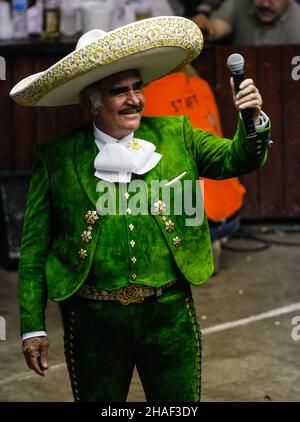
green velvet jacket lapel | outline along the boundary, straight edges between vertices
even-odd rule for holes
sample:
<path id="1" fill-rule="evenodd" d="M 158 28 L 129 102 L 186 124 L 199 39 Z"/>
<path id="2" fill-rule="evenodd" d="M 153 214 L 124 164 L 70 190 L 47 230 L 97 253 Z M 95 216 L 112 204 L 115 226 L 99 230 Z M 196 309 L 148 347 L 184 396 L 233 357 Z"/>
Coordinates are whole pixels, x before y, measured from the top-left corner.
<path id="1" fill-rule="evenodd" d="M 82 133 L 82 136 L 78 137 L 76 144 L 74 146 L 74 160 L 77 176 L 82 189 L 89 199 L 91 204 L 94 208 L 96 207 L 97 197 L 96 187 L 99 180 L 94 174 L 95 171 L 94 166 L 94 161 L 96 156 L 98 152 L 97 147 L 94 141 L 93 127 L 90 124 L 87 128 L 87 130 Z"/>

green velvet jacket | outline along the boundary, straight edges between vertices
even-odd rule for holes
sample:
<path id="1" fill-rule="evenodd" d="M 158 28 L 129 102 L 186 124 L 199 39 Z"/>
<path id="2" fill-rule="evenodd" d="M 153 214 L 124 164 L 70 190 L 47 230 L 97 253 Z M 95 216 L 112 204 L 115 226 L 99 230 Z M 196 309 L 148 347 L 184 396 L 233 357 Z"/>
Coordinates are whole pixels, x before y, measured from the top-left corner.
<path id="1" fill-rule="evenodd" d="M 92 240 L 87 244 L 82 241 L 81 233 L 89 227 L 85 217 L 89 210 L 95 210 L 98 197 L 96 186 L 99 181 L 94 175 L 94 160 L 97 153 L 97 148 L 94 141 L 93 128 L 91 124 L 70 133 L 38 145 L 36 149 L 36 160 L 33 169 L 24 222 L 19 269 L 19 280 L 21 327 L 21 333 L 45 329 L 44 310 L 47 298 L 56 301 L 61 301 L 71 296 L 82 286 L 90 271 L 99 237 L 101 222 L 101 217 L 94 223 Z M 150 188 L 151 180 L 172 180 L 186 171 L 183 180 L 197 180 L 199 175 L 207 178 L 220 179 L 239 176 L 257 169 L 265 162 L 267 154 L 266 142 L 269 136 L 269 129 L 265 129 L 259 133 L 258 143 L 245 140 L 243 124 L 239 123 L 234 140 L 222 139 L 192 127 L 187 117 L 143 117 L 139 128 L 135 133 L 136 137 L 150 141 L 156 145 L 156 151 L 164 156 L 154 169 L 145 174 L 144 180 Z M 187 215 L 168 215 L 175 224 L 175 229 L 171 234 L 166 229 L 161 215 L 152 215 L 181 274 L 188 282 L 198 285 L 208 279 L 213 270 L 209 228 L 205 217 L 201 226 L 186 226 Z M 180 245 L 174 243 L 174 236 L 181 239 Z M 79 252 L 82 248 L 87 251 L 85 256 L 80 256 Z M 149 203 L 149 210 L 154 205 Z M 149 245 L 150 249 L 156 245 Z"/>

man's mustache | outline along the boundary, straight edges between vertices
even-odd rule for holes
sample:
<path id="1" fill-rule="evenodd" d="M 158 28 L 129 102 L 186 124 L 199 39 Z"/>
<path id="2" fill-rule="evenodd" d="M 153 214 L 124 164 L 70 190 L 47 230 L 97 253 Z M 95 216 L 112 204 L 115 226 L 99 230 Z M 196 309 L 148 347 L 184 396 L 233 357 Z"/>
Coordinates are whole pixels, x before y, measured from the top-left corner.
<path id="1" fill-rule="evenodd" d="M 144 104 L 142 103 L 136 106 L 127 107 L 119 111 L 121 112 L 118 113 L 122 114 L 126 114 L 131 112 L 132 113 L 138 113 L 142 111 L 144 107 Z"/>
<path id="2" fill-rule="evenodd" d="M 266 13 L 274 13 L 274 10 L 272 8 L 266 7 L 257 7 L 257 11 L 259 12 Z"/>

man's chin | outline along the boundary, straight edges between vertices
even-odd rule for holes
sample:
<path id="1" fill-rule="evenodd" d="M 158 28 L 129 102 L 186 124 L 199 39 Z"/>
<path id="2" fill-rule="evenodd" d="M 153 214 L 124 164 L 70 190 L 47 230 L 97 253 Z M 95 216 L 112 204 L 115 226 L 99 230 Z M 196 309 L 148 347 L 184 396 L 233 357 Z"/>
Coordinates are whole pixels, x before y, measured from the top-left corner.
<path id="1" fill-rule="evenodd" d="M 139 115 L 140 116 L 135 116 L 127 118 L 122 121 L 122 125 L 125 130 L 126 128 L 129 132 L 133 132 L 139 127 L 141 120 L 141 116 Z"/>
<path id="2" fill-rule="evenodd" d="M 124 117 L 123 121 L 126 126 L 135 127 L 135 129 L 140 125 L 141 115 L 139 114 L 133 114 L 131 115 L 126 115 L 122 116 Z"/>
<path id="3" fill-rule="evenodd" d="M 261 23 L 265 24 L 269 24 L 273 23 L 276 20 L 277 16 L 271 13 L 259 13 L 258 12 L 257 17 Z"/>

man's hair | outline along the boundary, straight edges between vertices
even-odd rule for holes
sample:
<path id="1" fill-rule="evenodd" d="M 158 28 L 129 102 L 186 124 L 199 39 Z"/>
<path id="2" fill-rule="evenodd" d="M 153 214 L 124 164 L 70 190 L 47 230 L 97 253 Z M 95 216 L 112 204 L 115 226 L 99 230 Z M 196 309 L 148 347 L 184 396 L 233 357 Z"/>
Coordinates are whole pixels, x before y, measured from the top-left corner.
<path id="1" fill-rule="evenodd" d="M 97 110 L 98 108 L 102 106 L 101 92 L 99 86 L 100 82 L 98 81 L 83 89 L 80 93 L 80 103 L 82 106 L 87 108 L 91 110 L 92 112 Z"/>

